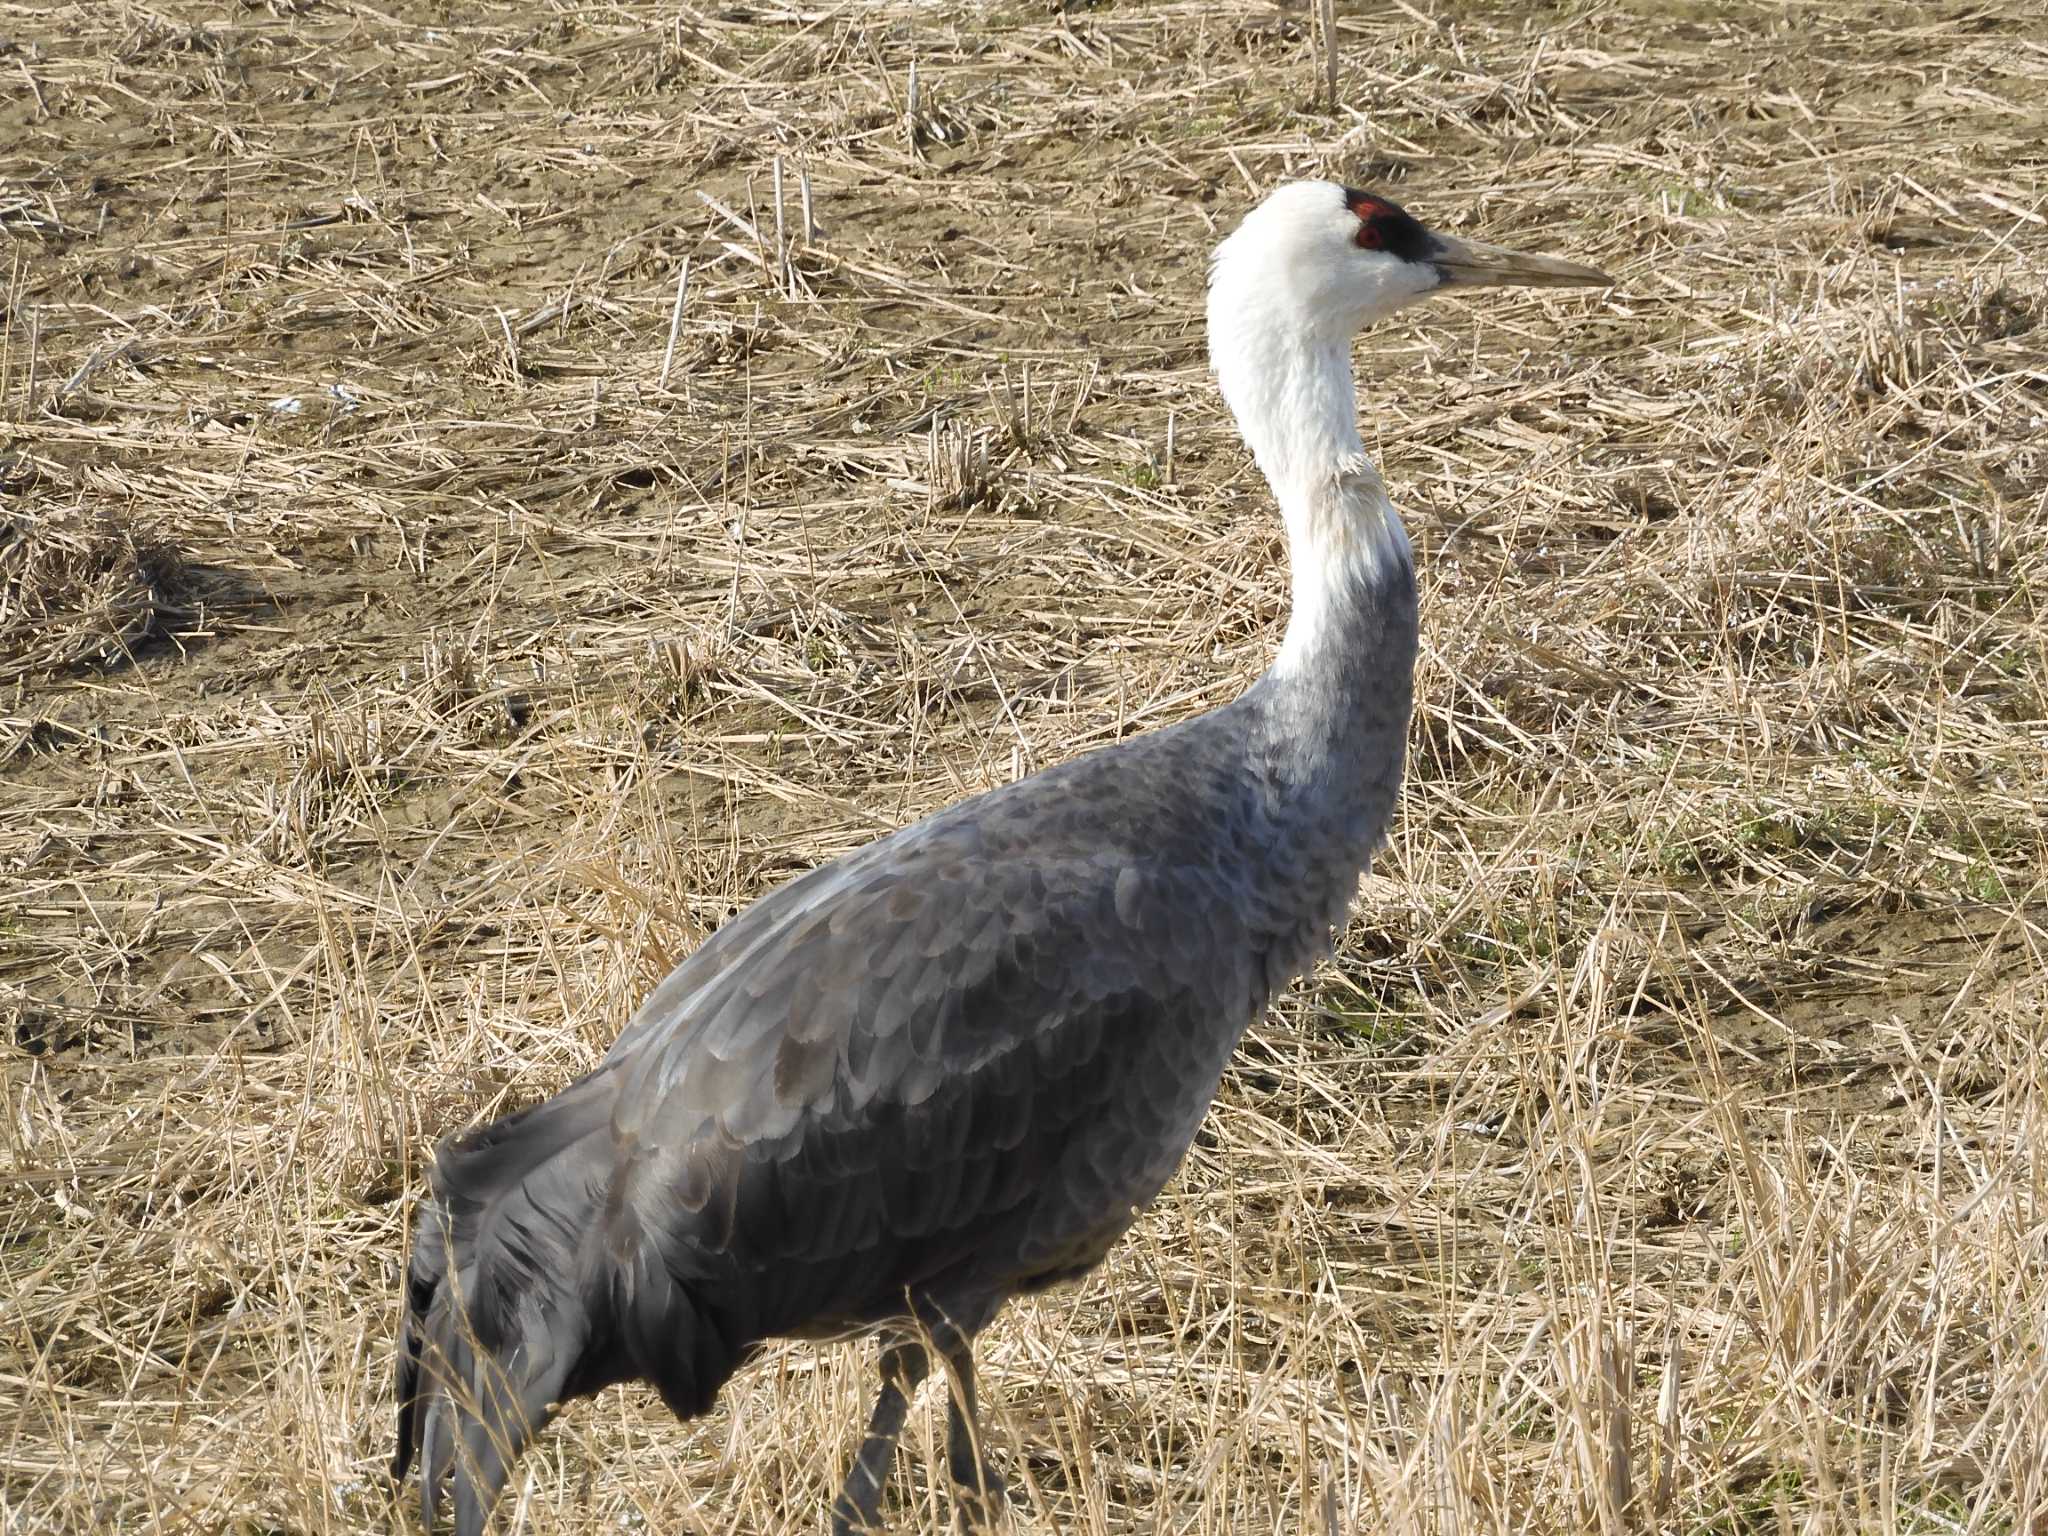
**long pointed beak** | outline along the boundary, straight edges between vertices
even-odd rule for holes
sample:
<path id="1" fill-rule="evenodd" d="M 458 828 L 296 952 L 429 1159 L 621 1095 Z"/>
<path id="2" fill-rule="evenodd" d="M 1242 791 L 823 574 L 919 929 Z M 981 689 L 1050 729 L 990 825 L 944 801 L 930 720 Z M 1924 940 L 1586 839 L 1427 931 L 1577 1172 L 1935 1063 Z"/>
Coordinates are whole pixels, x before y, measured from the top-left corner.
<path id="1" fill-rule="evenodd" d="M 1511 286 L 1559 287 L 1564 286 L 1611 286 L 1615 280 L 1595 268 L 1559 258 L 1515 252 L 1500 247 L 1432 232 L 1434 246 L 1427 260 L 1439 271 L 1444 287 Z"/>

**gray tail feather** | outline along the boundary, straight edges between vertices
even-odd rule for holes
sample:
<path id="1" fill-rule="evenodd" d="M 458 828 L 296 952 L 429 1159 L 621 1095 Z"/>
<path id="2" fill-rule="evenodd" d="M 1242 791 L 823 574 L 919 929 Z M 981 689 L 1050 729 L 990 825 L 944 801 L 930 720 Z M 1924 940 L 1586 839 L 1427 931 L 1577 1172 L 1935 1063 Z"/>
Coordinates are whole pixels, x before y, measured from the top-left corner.
<path id="1" fill-rule="evenodd" d="M 458 1536 L 477 1536 L 517 1456 L 563 1401 L 639 1373 L 620 1351 L 613 1314 L 619 1287 L 602 1257 L 601 1231 L 611 1167 L 611 1084 L 602 1072 L 578 1082 L 552 1100 L 446 1142 L 437 1156 L 431 1198 L 423 1202 L 408 1269 L 404 1325 L 397 1362 L 398 1433 L 391 1473 L 400 1481 L 419 1456 L 422 1512 L 430 1529 L 438 1516 L 443 1487 L 451 1481 Z"/>

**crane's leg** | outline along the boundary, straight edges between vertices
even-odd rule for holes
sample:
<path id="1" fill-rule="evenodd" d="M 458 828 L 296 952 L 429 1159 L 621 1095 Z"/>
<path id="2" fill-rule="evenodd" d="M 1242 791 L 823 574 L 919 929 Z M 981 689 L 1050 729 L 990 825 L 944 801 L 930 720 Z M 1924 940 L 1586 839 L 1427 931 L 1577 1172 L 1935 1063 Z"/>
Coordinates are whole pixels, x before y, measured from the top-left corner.
<path id="1" fill-rule="evenodd" d="M 954 1490 L 956 1517 L 960 1530 L 968 1536 L 996 1529 L 1010 1500 L 999 1473 L 982 1453 L 971 1336 L 957 1334 L 943 1341 L 943 1350 L 952 1379 L 948 1416 L 948 1469 Z"/>
<path id="2" fill-rule="evenodd" d="M 894 1448 L 902 1430 L 910 1398 L 929 1371 L 929 1355 L 922 1341 L 913 1334 L 885 1336 L 879 1362 L 881 1386 L 864 1440 L 831 1511 L 831 1536 L 861 1536 L 882 1531 L 880 1512 L 881 1497 Z"/>

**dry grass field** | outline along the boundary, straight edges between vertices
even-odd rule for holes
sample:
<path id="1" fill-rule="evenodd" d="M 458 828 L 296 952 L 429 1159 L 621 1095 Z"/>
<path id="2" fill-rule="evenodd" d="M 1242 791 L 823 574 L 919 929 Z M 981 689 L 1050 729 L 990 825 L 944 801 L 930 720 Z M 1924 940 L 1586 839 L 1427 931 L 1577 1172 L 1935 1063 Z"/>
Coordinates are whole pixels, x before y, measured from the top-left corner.
<path id="1" fill-rule="evenodd" d="M 1366 181 L 1449 229 L 1602 265 L 1615 290 L 1436 301 L 1360 348 L 1365 435 L 1408 517 L 1423 569 L 1424 650 L 1405 811 L 1334 959 L 1252 1032 L 1189 1165 L 1098 1276 L 1005 1315 L 983 1346 L 985 1400 L 1021 1532 L 2044 1532 L 2048 1519 L 2048 29 L 2036 0 L 1929 5 L 1678 0 L 1343 1 L 1333 112 L 1316 12 L 1210 0 L 917 3 L 0 2 L 0 1083 L 0 1529 L 10 1533 L 405 1531 L 385 1489 L 399 1264 L 434 1139 L 588 1068 L 650 984 L 739 906 L 796 872 L 967 793 L 1228 699 L 1266 664 L 1287 595 L 1277 518 L 1207 379 L 1200 322 L 1206 251 L 1265 187 L 1303 173 Z M 525 1463 L 499 1525 L 532 1533 L 818 1531 L 868 1404 L 871 1345 L 772 1352 L 687 1428 L 638 1391 L 575 1409 Z M 950 1528 L 929 1392 L 899 1458 L 897 1525 Z"/>

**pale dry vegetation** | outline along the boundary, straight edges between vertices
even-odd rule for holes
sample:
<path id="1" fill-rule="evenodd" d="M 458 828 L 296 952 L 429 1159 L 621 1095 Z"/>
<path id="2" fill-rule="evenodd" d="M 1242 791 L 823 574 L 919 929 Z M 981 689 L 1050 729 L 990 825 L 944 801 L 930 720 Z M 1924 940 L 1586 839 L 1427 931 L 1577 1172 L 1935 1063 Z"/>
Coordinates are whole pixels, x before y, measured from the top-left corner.
<path id="1" fill-rule="evenodd" d="M 1009 1312 L 983 1348 L 993 1431 L 1031 1532 L 2040 1531 L 2048 1519 L 2048 445 L 2048 49 L 2037 5 L 1341 4 L 1341 111 L 1325 112 L 1312 14 L 1237 4 L 694 6 L 173 4 L 0 5 L 0 223 L 9 238 L 0 393 L 0 1525 L 17 1532 L 389 1530 L 390 1351 L 407 1217 L 437 1135 L 552 1089 L 593 1061 L 647 986 L 739 905 L 793 873 L 962 794 L 1229 698 L 1265 663 L 1286 596 L 1275 519 L 1206 381 L 1199 325 L 1204 252 L 1259 188 L 1323 170 L 1376 184 L 1450 227 L 1602 264 L 1613 293 L 1440 302 L 1372 336 L 1361 360 L 1369 439 L 1408 513 L 1425 572 L 1425 658 L 1406 812 L 1335 960 L 1252 1035 L 1187 1171 L 1088 1285 Z M 867 1349 L 775 1352 L 687 1429 L 632 1391 L 578 1408 L 529 1460 L 505 1517 L 530 1532 L 816 1530 L 866 1405 Z M 902 1459 L 900 1525 L 945 1528 L 933 1415 L 920 1411 Z"/>

